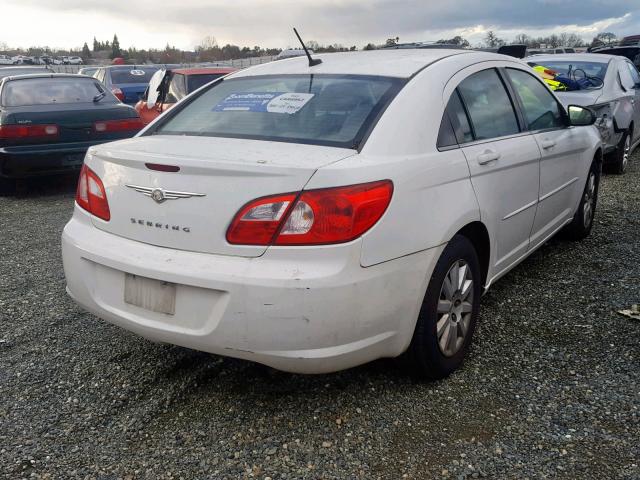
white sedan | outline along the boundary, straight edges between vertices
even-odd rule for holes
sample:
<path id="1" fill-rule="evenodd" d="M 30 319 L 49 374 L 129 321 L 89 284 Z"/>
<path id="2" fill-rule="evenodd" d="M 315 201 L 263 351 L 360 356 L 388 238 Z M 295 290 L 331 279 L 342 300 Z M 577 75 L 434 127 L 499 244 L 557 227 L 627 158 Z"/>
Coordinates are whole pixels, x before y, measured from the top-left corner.
<path id="1" fill-rule="evenodd" d="M 84 308 L 109 322 L 156 341 L 259 362 L 286 371 L 312 373 L 338 371 L 380 358 L 405 355 L 418 373 L 431 378 L 445 377 L 460 365 L 473 337 L 483 291 L 563 228 L 572 239 L 583 239 L 592 229 L 603 155 L 593 113 L 582 107 L 565 108 L 526 64 L 513 58 L 482 52 L 448 50 L 394 50 L 323 55 L 321 65 L 310 66 L 304 56 L 245 69 L 201 88 L 153 122 L 135 138 L 94 147 L 87 154 L 79 182 L 74 213 L 61 238 L 68 293 Z"/>

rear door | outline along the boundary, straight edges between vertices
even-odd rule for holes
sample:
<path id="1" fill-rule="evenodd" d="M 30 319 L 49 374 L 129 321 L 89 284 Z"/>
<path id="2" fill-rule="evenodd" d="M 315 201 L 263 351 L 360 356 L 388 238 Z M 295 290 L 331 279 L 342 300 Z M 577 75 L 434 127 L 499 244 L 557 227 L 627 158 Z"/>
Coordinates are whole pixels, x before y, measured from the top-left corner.
<path id="1" fill-rule="evenodd" d="M 574 128 L 569 128 L 564 109 L 539 78 L 535 75 L 520 69 L 506 68 L 506 75 L 522 110 L 526 129 L 532 133 L 541 151 L 539 201 L 531 238 L 532 246 L 544 240 L 571 218 L 584 186 L 582 178 L 586 172 L 582 172 L 582 155 L 588 147 L 585 136 Z"/>
<path id="2" fill-rule="evenodd" d="M 462 123 L 469 121 L 470 141 L 461 145 L 469 166 L 472 183 L 480 205 L 482 221 L 487 225 L 492 236 L 492 262 L 496 273 L 505 270 L 525 254 L 529 245 L 529 238 L 534 218 L 538 195 L 540 153 L 534 138 L 521 130 L 516 110 L 497 68 L 489 68 L 468 75 L 458 86 L 451 98 L 453 112 L 458 111 L 457 116 Z"/>

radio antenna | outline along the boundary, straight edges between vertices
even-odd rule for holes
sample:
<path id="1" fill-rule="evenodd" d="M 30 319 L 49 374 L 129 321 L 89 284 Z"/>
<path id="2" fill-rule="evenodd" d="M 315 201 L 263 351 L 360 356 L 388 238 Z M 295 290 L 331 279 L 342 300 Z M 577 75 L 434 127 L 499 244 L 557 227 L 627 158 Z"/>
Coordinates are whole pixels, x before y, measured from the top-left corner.
<path id="1" fill-rule="evenodd" d="M 296 28 L 294 26 L 293 30 L 301 44 L 309 61 L 309 67 L 313 67 L 314 66 L 322 63 L 322 59 L 313 59 L 306 46 L 300 36 Z"/>

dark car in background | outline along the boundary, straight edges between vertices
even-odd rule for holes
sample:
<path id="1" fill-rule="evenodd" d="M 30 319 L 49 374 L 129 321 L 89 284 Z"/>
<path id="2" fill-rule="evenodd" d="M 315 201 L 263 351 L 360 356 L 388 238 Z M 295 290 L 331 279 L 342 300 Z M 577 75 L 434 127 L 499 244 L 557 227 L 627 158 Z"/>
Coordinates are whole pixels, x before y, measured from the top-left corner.
<path id="1" fill-rule="evenodd" d="M 187 95 L 210 82 L 236 71 L 236 69 L 228 67 L 213 67 L 211 68 L 181 68 L 168 70 L 156 74 L 142 98 L 135 107 L 145 125 L 149 123 L 162 113 L 170 108 Z M 151 102 L 148 101 L 150 94 L 152 98 Z M 163 75 L 159 79 L 158 75 Z"/>
<path id="2" fill-rule="evenodd" d="M 133 108 L 122 103 L 96 79 L 72 74 L 40 74 L 5 77 L 0 83 L 0 193 L 12 193 L 17 179 L 33 176 L 79 170 L 88 148 L 94 145 L 133 136 L 143 125 Z"/>
<path id="3" fill-rule="evenodd" d="M 101 82 L 121 101 L 127 104 L 135 105 L 142 97 L 154 73 L 160 69 L 156 66 L 118 65 L 114 66 L 108 66 L 100 68 L 92 75 Z"/>

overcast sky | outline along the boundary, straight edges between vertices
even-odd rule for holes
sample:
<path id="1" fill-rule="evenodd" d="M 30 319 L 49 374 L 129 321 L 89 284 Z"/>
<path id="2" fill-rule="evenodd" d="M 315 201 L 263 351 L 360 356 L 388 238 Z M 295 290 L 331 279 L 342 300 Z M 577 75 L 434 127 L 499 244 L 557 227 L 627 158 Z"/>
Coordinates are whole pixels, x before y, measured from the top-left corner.
<path id="1" fill-rule="evenodd" d="M 1 0 L 3 21 L 0 30 L 0 41 L 12 47 L 47 46 L 54 47 L 80 47 L 86 41 L 90 46 L 94 35 L 100 40 L 111 39 L 116 32 L 123 47 L 135 46 L 139 48 L 162 47 L 168 43 L 182 49 L 192 49 L 207 35 L 213 35 L 220 45 L 228 43 L 282 48 L 296 44 L 290 27 L 297 26 L 305 40 L 317 40 L 321 44 L 336 43 L 361 47 L 367 43 L 383 43 L 386 38 L 399 36 L 401 41 L 436 40 L 462 34 L 474 44 L 481 42 L 487 30 L 495 30 L 502 39 L 510 40 L 517 34 L 523 32 L 534 36 L 565 32 L 578 34 L 589 40 L 600 31 L 612 31 L 620 35 L 640 34 L 640 0 L 335 0 L 182 0 L 178 2 L 150 0 Z"/>

